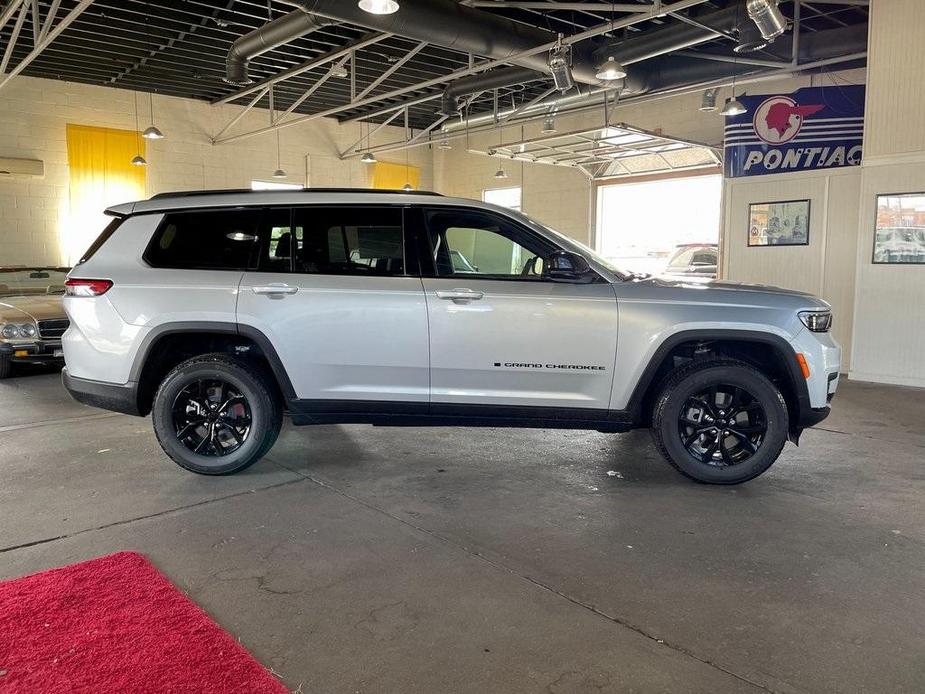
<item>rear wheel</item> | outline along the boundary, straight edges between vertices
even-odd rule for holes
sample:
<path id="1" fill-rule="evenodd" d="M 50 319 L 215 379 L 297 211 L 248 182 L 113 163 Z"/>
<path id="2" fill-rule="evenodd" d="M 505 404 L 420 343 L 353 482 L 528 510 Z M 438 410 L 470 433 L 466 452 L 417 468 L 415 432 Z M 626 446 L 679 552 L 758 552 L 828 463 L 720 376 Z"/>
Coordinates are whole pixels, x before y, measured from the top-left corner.
<path id="1" fill-rule="evenodd" d="M 235 473 L 260 460 L 274 444 L 281 428 L 282 416 L 280 404 L 268 384 L 268 377 L 261 369 L 223 354 L 210 354 L 191 359 L 181 364 L 168 374 L 155 395 L 152 416 L 155 433 L 161 446 L 167 455 L 183 468 L 200 474 L 219 475 Z"/>
<path id="2" fill-rule="evenodd" d="M 732 360 L 717 360 L 691 364 L 678 370 L 667 378 L 656 401 L 653 416 L 653 437 L 661 453 L 679 471 L 697 481 L 716 484 L 736 484 L 750 480 L 766 471 L 777 459 L 787 439 L 789 422 L 786 402 L 777 387 L 760 371 L 744 363 Z"/>

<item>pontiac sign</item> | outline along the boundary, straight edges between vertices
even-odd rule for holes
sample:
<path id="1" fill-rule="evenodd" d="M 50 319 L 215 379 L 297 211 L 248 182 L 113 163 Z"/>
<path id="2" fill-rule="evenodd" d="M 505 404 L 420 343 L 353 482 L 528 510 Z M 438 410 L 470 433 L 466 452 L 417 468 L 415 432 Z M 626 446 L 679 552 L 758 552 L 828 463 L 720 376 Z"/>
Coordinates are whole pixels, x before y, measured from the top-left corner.
<path id="1" fill-rule="evenodd" d="M 725 172 L 727 177 L 740 177 L 860 165 L 862 150 L 865 86 L 843 86 L 804 88 L 788 95 L 760 95 L 739 97 L 748 110 L 743 114 L 727 118 L 725 129 Z"/>

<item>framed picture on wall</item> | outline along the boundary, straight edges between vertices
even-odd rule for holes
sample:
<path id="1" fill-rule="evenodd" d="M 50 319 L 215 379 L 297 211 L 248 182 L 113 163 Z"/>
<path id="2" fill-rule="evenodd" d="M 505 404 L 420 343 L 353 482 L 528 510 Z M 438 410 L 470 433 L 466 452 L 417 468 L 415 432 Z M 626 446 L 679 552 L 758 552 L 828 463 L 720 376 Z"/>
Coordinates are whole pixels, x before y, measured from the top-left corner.
<path id="1" fill-rule="evenodd" d="M 873 264 L 925 264 L 925 192 L 922 193 L 882 194 L 877 196 L 877 207 L 873 254 Z"/>
<path id="2" fill-rule="evenodd" d="M 810 200 L 797 200 L 755 203 L 749 204 L 748 217 L 748 246 L 789 246 L 809 244 Z"/>

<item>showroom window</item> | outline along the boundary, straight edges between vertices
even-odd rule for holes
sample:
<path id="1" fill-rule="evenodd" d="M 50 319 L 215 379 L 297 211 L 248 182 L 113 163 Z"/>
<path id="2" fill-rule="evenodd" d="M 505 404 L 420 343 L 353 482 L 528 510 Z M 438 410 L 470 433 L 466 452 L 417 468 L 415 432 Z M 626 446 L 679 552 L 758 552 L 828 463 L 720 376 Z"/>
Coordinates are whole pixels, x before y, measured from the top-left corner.
<path id="1" fill-rule="evenodd" d="M 525 279 L 536 279 L 542 275 L 542 259 L 552 250 L 519 228 L 505 220 L 490 215 L 464 211 L 431 210 L 427 214 L 427 224 L 436 261 L 437 275 L 442 276 L 485 276 L 499 278 L 521 277 Z"/>
<path id="2" fill-rule="evenodd" d="M 522 203 L 522 187 L 506 187 L 508 188 L 488 189 L 483 191 L 483 201 L 488 203 L 497 205 L 518 211 L 521 211 Z"/>
<path id="3" fill-rule="evenodd" d="M 718 243 L 722 186 L 722 176 L 713 174 L 676 178 L 666 178 L 636 182 L 631 179 L 611 185 L 600 185 L 597 190 L 597 251 L 618 267 L 634 272 L 661 273 L 683 248 L 701 247 L 704 253 L 713 252 L 712 263 L 716 264 L 715 250 Z"/>
<path id="4" fill-rule="evenodd" d="M 296 272 L 312 274 L 399 276 L 405 273 L 402 215 L 401 208 L 314 208 L 296 208 L 293 219 L 293 239 L 296 245 L 294 251 Z"/>
<path id="5" fill-rule="evenodd" d="M 207 211 L 168 213 L 152 239 L 143 257 L 151 267 L 188 269 L 246 270 L 257 237 L 256 233 L 262 210 L 216 210 Z"/>

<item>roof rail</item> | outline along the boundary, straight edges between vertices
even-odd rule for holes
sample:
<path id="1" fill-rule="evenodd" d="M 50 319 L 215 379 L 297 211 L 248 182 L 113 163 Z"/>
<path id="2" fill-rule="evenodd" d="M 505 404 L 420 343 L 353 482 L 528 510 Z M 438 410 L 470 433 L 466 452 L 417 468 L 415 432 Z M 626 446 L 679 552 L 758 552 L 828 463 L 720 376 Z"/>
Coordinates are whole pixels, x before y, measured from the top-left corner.
<path id="1" fill-rule="evenodd" d="M 430 191 L 412 191 L 381 189 L 355 188 L 305 188 L 301 190 L 267 190 L 233 189 L 183 191 L 158 193 L 149 199 L 154 200 L 169 198 L 180 198 L 213 195 L 224 195 L 254 193 L 286 194 L 301 193 L 351 193 L 374 194 L 410 194 L 443 197 L 442 194 Z"/>

